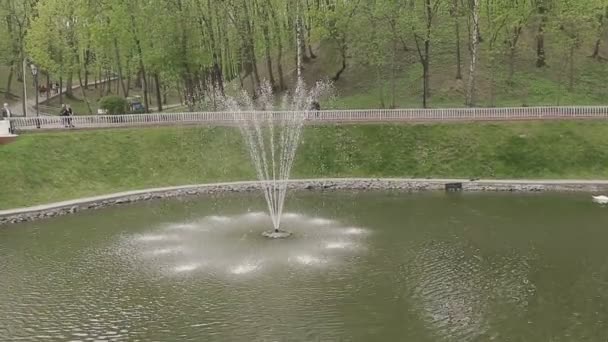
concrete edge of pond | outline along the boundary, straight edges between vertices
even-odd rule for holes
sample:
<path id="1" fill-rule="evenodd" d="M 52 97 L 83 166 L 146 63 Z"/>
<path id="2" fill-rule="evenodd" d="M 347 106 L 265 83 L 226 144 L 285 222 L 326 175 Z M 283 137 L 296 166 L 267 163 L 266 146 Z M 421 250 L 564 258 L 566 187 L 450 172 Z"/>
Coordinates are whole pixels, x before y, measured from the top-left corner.
<path id="1" fill-rule="evenodd" d="M 447 184 L 462 183 L 462 191 L 524 192 L 540 192 L 547 191 L 570 192 L 586 192 L 593 193 L 608 192 L 608 180 L 474 180 L 452 179 L 415 179 L 393 178 L 357 178 L 333 179 L 312 179 L 292 180 L 288 181 L 288 188 L 294 190 L 320 190 L 324 191 L 339 190 L 387 190 L 410 191 L 444 190 Z M 5 210 L 0 210 L 0 225 L 24 222 L 65 215 L 84 210 L 101 208 L 148 200 L 212 194 L 228 192 L 252 192 L 260 189 L 262 183 L 254 181 L 246 181 L 177 186 L 131 191 L 78 199 L 30 207 Z"/>

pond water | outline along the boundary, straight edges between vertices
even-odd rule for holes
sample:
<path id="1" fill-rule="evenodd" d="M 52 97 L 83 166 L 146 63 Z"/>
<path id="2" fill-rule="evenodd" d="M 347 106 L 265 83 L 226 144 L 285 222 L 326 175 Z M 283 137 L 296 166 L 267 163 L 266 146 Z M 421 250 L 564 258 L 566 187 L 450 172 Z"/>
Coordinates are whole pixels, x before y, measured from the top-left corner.
<path id="1" fill-rule="evenodd" d="M 605 341 L 608 334 L 608 209 L 592 203 L 587 194 L 544 194 L 540 195 L 355 192 L 315 193 L 291 193 L 282 226 L 295 234 L 288 240 L 270 241 L 259 234 L 272 226 L 261 195 L 221 195 L 217 197 L 158 201 L 93 211 L 37 222 L 0 228 L 0 341 L 457 341 Z"/>

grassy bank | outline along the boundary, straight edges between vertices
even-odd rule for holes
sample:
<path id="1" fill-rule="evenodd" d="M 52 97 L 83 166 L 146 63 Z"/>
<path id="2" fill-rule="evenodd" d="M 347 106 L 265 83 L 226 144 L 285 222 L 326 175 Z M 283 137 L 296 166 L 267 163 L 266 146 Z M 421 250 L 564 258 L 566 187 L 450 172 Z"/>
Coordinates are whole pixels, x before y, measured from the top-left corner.
<path id="1" fill-rule="evenodd" d="M 294 168 L 294 177 L 470 177 L 493 178 L 559 178 L 608 179 L 608 122 L 553 122 L 546 123 L 457 124 L 443 125 L 394 125 L 328 126 L 307 128 Z M 135 130 L 91 131 L 23 135 L 13 144 L 0 147 L 0 173 L 2 177 L 0 208 L 4 209 L 114 192 L 160 186 L 252 179 L 254 175 L 237 129 L 224 128 L 156 128 Z"/>

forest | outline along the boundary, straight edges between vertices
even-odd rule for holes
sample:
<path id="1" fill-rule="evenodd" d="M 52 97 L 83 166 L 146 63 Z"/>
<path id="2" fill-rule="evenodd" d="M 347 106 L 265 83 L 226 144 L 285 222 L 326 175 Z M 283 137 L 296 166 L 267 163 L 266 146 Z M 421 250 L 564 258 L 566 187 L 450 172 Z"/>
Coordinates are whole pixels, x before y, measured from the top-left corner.
<path id="1" fill-rule="evenodd" d="M 277 92 L 287 91 L 293 84 L 297 56 L 301 55 L 307 78 L 332 80 L 338 88 L 349 83 L 343 79 L 348 72 L 364 74 L 367 83 L 380 84 L 374 106 L 397 107 L 400 96 L 414 96 L 421 107 L 429 107 L 438 78 L 454 80 L 463 106 L 496 105 L 494 100 L 506 86 L 516 88 L 519 74 L 552 68 L 565 92 L 571 91 L 581 82 L 585 82 L 585 71 L 600 79 L 608 79 L 606 40 L 608 33 L 608 0 L 0 0 L 0 17 L 3 21 L 0 33 L 0 65 L 8 70 L 6 79 L 0 80 L 6 93 L 15 92 L 14 82 L 23 79 L 23 63 L 36 65 L 41 71 L 42 82 L 60 81 L 66 88 L 66 96 L 71 96 L 73 83 L 84 87 L 97 80 L 116 79 L 115 86 L 102 87 L 101 92 L 128 97 L 133 88 L 141 89 L 146 111 L 151 105 L 162 109 L 168 91 L 175 91 L 191 109 L 203 104 L 210 94 L 226 93 L 232 86 L 254 90 L 267 80 Z M 405 69 L 416 74 L 404 83 L 402 75 Z M 330 56 L 322 69 L 311 65 Z"/>

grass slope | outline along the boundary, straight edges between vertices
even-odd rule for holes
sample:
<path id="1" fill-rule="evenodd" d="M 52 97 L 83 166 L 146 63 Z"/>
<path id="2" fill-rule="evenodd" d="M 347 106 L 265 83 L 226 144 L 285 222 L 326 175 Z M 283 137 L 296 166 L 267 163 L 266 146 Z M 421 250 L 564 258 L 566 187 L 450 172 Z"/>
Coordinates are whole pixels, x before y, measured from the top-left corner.
<path id="1" fill-rule="evenodd" d="M 307 128 L 297 158 L 293 176 L 298 178 L 311 177 L 470 177 L 493 178 L 559 178 L 608 179 L 608 122 L 570 122 L 474 124 L 325 126 Z M 3 181 L 0 191 L 0 208 L 4 209 L 107 193 L 151 187 L 222 181 L 253 179 L 254 175 L 237 129 L 226 128 L 194 128 L 190 127 L 60 133 L 44 133 L 23 135 L 15 143 L 0 147 L 0 172 Z"/>

